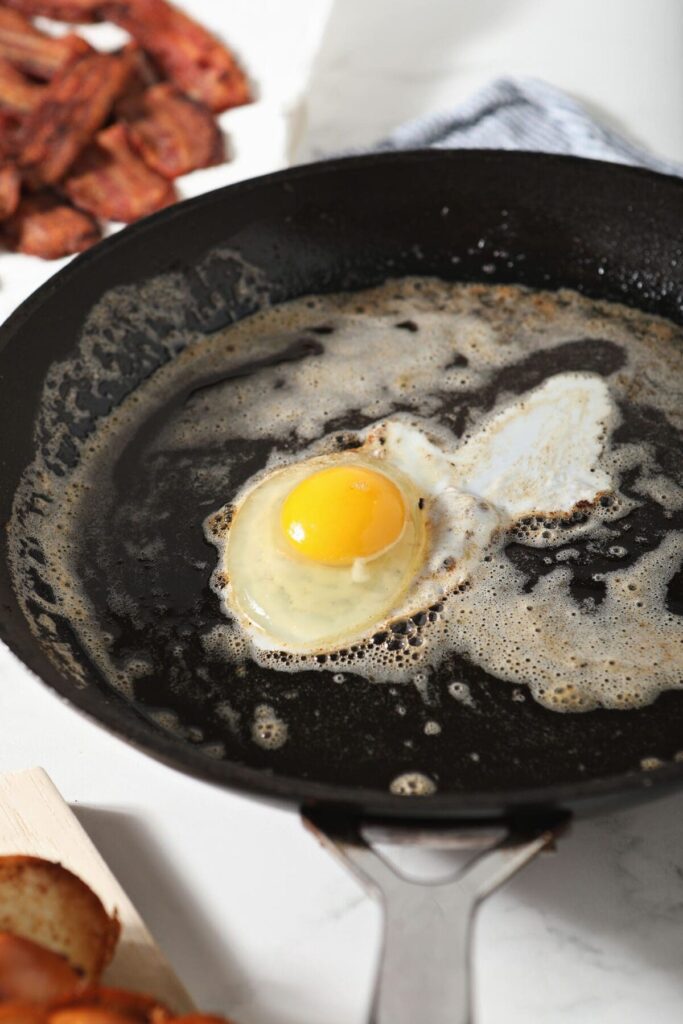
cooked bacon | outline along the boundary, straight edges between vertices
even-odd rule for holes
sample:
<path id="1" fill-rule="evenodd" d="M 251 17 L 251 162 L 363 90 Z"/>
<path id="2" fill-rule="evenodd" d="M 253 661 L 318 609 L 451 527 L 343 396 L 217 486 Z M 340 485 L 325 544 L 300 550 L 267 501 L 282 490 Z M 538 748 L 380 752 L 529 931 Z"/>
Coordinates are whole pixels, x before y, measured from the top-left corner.
<path id="1" fill-rule="evenodd" d="M 170 179 L 197 169 L 220 163 L 225 157 L 224 141 L 213 116 L 207 108 L 186 96 L 169 82 L 151 87 L 128 102 L 122 111 L 129 121 L 129 137 L 131 143 L 148 166 Z"/>
<path id="2" fill-rule="evenodd" d="M 16 209 L 19 203 L 21 184 L 21 179 L 17 167 L 11 164 L 0 166 L 0 220 L 4 220 L 12 214 Z"/>
<path id="3" fill-rule="evenodd" d="M 160 81 L 160 77 L 148 55 L 137 43 L 131 41 L 119 52 L 129 66 L 129 74 L 126 92 L 141 92 Z"/>
<path id="4" fill-rule="evenodd" d="M 4 0 L 5 6 L 12 8 L 28 16 L 45 16 L 57 20 L 73 23 L 86 23 L 97 20 L 96 11 L 101 5 L 101 0 Z"/>
<path id="5" fill-rule="evenodd" d="M 248 103 L 251 97 L 247 78 L 233 54 L 206 29 L 185 14 L 163 0 L 101 0 L 98 10 L 99 15 L 120 25 L 150 54 L 160 69 L 186 93 L 193 98 L 202 102 L 214 112 Z"/>
<path id="6" fill-rule="evenodd" d="M 21 129 L 23 121 L 21 116 L 5 109 L 0 106 L 0 163 L 8 161 L 16 162 L 21 146 Z"/>
<path id="7" fill-rule="evenodd" d="M 17 68 L 38 78 L 49 79 L 58 71 L 91 51 L 91 48 L 85 40 L 74 34 L 70 34 L 61 38 L 54 38 L 40 31 L 18 12 L 0 6 L 0 55 Z"/>
<path id="8" fill-rule="evenodd" d="M 15 251 L 50 259 L 55 259 L 85 250 L 98 241 L 101 236 L 99 228 L 94 219 L 87 214 L 75 209 L 53 194 L 45 192 L 23 197 L 15 212 L 4 224 L 4 236 L 9 248 Z"/>
<path id="9" fill-rule="evenodd" d="M 27 118 L 24 131 L 25 141 L 20 158 L 20 164 L 31 187 L 55 183 L 63 177 L 78 155 L 105 121 L 116 99 L 125 86 L 129 68 L 122 58 L 110 55 L 91 54 L 59 73 L 46 88 L 42 102 Z"/>
<path id="10" fill-rule="evenodd" d="M 31 81 L 4 58 L 0 57 L 0 108 L 16 114 L 23 114 L 27 113 L 36 107 L 42 99 L 44 88 Z"/>
<path id="11" fill-rule="evenodd" d="M 17 251 L 55 258 L 86 249 L 101 237 L 97 218 L 130 222 L 177 201 L 173 178 L 225 160 L 224 139 L 212 114 L 251 101 L 248 79 L 232 52 L 199 23 L 165 0 L 0 0 L 0 230 L 4 244 Z M 129 32 L 132 41 L 116 54 L 100 54 L 74 33 L 58 38 L 44 34 L 29 19 L 38 15 L 69 22 L 113 21 Z"/>
<path id="12" fill-rule="evenodd" d="M 62 186 L 76 206 L 96 216 L 117 221 L 130 222 L 163 208 L 177 200 L 173 186 L 144 163 L 131 147 L 125 127 L 118 122 L 96 135 L 95 142 L 84 151 Z"/>
<path id="13" fill-rule="evenodd" d="M 6 0 L 7 5 L 27 15 L 43 15 L 70 22 L 113 21 L 125 29 L 154 59 L 163 72 L 191 97 L 205 103 L 212 111 L 217 112 L 250 102 L 251 96 L 247 78 L 233 54 L 211 33 L 187 15 L 163 0 Z"/>
<path id="14" fill-rule="evenodd" d="M 114 120 L 130 120 L 141 115 L 141 98 L 148 88 L 159 83 L 160 79 L 156 69 L 147 54 L 136 43 L 131 42 L 120 51 L 120 55 L 128 67 L 128 74 L 125 88 L 115 103 L 113 112 Z"/>

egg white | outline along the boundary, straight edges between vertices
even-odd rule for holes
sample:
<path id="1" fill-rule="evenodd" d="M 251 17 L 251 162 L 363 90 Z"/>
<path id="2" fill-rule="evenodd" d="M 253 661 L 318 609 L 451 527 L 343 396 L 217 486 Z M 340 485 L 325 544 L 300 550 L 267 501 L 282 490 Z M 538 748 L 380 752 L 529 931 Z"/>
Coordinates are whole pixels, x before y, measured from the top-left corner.
<path id="1" fill-rule="evenodd" d="M 424 557 L 427 525 L 426 512 L 409 477 L 405 476 L 388 460 L 381 463 L 362 452 L 322 456 L 274 471 L 241 494 L 232 511 L 232 520 L 216 576 L 223 585 L 225 604 L 256 643 L 266 649 L 313 651 L 342 645 L 356 637 L 385 617 L 412 581 Z M 300 557 L 287 542 L 280 524 L 280 508 L 288 493 L 309 474 L 338 463 L 362 464 L 380 470 L 398 486 L 406 506 L 406 521 L 399 539 L 385 552 L 361 565 L 341 566 L 323 564 Z M 216 521 L 221 522 L 221 514 L 207 521 L 208 538 L 216 540 Z"/>
<path id="2" fill-rule="evenodd" d="M 219 546 L 220 560 L 213 582 L 225 608 L 257 649 L 307 655 L 329 652 L 367 641 L 396 621 L 420 615 L 466 584 L 487 552 L 521 518 L 534 515 L 561 516 L 612 487 L 608 473 L 597 464 L 616 415 L 604 380 L 593 374 L 565 373 L 555 376 L 486 418 L 462 442 L 435 426 L 399 415 L 370 426 L 360 436 L 360 447 L 354 451 L 302 458 L 246 484 L 230 508 L 230 527 L 223 529 L 227 517 L 222 511 L 206 520 L 207 537 Z M 307 475 L 329 464 L 354 461 L 383 471 L 400 487 L 408 512 L 407 528 L 397 544 L 358 574 L 348 567 L 320 565 L 293 557 L 281 535 L 279 508 L 287 493 Z"/>

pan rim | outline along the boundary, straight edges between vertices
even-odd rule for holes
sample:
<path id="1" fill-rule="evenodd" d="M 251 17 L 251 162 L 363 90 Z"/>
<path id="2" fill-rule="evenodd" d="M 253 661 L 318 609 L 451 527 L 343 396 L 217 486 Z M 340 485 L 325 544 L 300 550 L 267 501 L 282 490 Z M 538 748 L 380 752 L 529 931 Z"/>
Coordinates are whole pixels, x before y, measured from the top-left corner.
<path id="1" fill-rule="evenodd" d="M 340 169 L 371 166 L 377 163 L 439 161 L 461 162 L 484 160 L 570 166 L 638 177 L 648 181 L 664 181 L 683 192 L 683 178 L 641 167 L 589 158 L 527 150 L 481 149 L 433 149 L 384 150 L 374 153 L 337 157 L 283 169 L 224 186 L 181 201 L 154 213 L 104 238 L 87 250 L 77 255 L 23 300 L 0 325 L 0 352 L 4 349 L 13 334 L 26 320 L 33 310 L 64 282 L 93 262 L 107 256 L 119 246 L 146 233 L 160 223 L 168 223 L 180 216 L 186 216 L 193 210 L 217 201 L 224 195 L 250 191 L 255 188 L 305 177 L 334 173 Z"/>
<path id="2" fill-rule="evenodd" d="M 53 691 L 63 704 L 117 739 L 173 770 L 242 796 L 257 798 L 272 804 L 297 808 L 328 808 L 365 817 L 412 822 L 429 820 L 454 823 L 499 820 L 548 814 L 558 810 L 589 814 L 592 808 L 616 807 L 620 803 L 634 803 L 661 796 L 683 787 L 683 763 L 671 762 L 652 770 L 636 770 L 579 781 L 507 790 L 464 790 L 413 798 L 393 794 L 388 790 L 316 781 L 203 756 L 187 744 L 181 745 L 163 732 L 152 733 L 129 722 L 125 731 L 100 708 L 94 711 L 64 692 L 61 680 L 48 681 L 17 654 L 22 663 L 42 686 Z"/>
<path id="3" fill-rule="evenodd" d="M 152 732 L 143 716 L 120 726 L 114 699 L 98 703 L 95 689 L 75 690 L 33 652 L 24 650 L 22 642 L 7 638 L 7 646 L 40 682 L 58 695 L 69 706 L 133 747 L 184 773 L 246 795 L 294 805 L 325 805 L 364 811 L 377 816 L 415 820 L 428 818 L 455 819 L 500 817 L 501 813 L 569 805 L 587 808 L 592 804 L 616 799 L 635 800 L 662 793 L 683 784 L 683 763 L 668 763 L 653 771 L 632 771 L 573 782 L 511 790 L 453 790 L 412 801 L 384 790 L 314 781 L 246 766 L 237 762 L 213 760 L 159 732 Z M 429 150 L 419 149 L 348 156 L 290 168 L 229 185 L 181 202 L 111 236 L 71 261 L 25 299 L 0 327 L 0 352 L 4 350 L 37 309 L 67 281 L 82 274 L 93 263 L 155 230 L 158 224 L 189 217 L 196 208 L 221 202 L 224 194 L 236 195 L 266 186 L 379 164 L 482 161 L 526 163 L 549 169 L 554 165 L 570 165 L 587 174 L 602 172 L 637 177 L 650 182 L 664 181 L 683 192 L 683 179 L 634 166 L 570 156 L 525 151 L 487 150 Z M 7 613 L 2 609 L 0 619 L 8 623 Z"/>

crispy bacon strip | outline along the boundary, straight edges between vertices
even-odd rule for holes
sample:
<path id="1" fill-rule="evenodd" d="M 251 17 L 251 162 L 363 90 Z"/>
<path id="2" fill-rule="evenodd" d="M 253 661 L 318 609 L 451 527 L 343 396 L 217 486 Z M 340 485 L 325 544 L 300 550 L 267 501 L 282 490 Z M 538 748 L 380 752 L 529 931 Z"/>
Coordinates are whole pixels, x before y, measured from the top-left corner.
<path id="1" fill-rule="evenodd" d="M 121 55 L 128 64 L 130 69 L 126 92 L 141 92 L 160 81 L 160 77 L 146 52 L 136 43 L 131 41 L 120 51 Z"/>
<path id="2" fill-rule="evenodd" d="M 142 157 L 147 165 L 165 177 L 171 179 L 194 170 L 219 163 L 226 158 L 223 138 L 212 114 L 206 107 L 190 99 L 168 82 L 150 88 L 129 102 L 122 111 L 129 121 L 129 136 L 131 144 Z"/>
<path id="3" fill-rule="evenodd" d="M 0 164 L 8 162 L 15 163 L 21 146 L 21 132 L 22 120 L 21 116 L 0 107 Z"/>
<path id="4" fill-rule="evenodd" d="M 156 69 L 147 54 L 136 43 L 130 42 L 120 52 L 121 57 L 125 62 L 128 68 L 128 74 L 125 88 L 114 105 L 113 116 L 114 120 L 121 120 L 128 121 L 140 116 L 142 112 L 141 100 L 146 90 L 150 87 L 159 83 L 160 79 Z"/>
<path id="5" fill-rule="evenodd" d="M 45 192 L 24 197 L 13 215 L 5 223 L 4 237 L 9 249 L 47 259 L 55 259 L 85 250 L 100 239 L 100 230 L 92 217 L 68 205 L 53 194 Z"/>
<path id="6" fill-rule="evenodd" d="M 83 39 L 73 33 L 61 38 L 54 38 L 40 31 L 18 12 L 0 6 L 0 56 L 22 71 L 42 79 L 50 79 L 58 71 L 91 51 L 89 44 Z"/>
<path id="7" fill-rule="evenodd" d="M 10 163 L 0 167 L 0 220 L 4 220 L 12 214 L 16 210 L 19 203 L 21 184 L 20 174 L 15 166 Z"/>
<path id="8" fill-rule="evenodd" d="M 86 23 L 97 20 L 96 11 L 101 5 L 102 0 L 4 0 L 5 6 L 12 8 L 28 16 L 42 15 L 57 20 L 73 23 Z"/>
<path id="9" fill-rule="evenodd" d="M 185 14 L 163 0 L 102 0 L 98 9 L 99 15 L 120 25 L 150 54 L 160 69 L 186 93 L 215 112 L 248 103 L 251 97 L 247 78 L 233 54 L 206 29 Z"/>
<path id="10" fill-rule="evenodd" d="M 251 96 L 247 78 L 231 51 L 205 28 L 164 0 L 6 0 L 6 5 L 27 15 L 41 14 L 69 22 L 114 21 L 129 32 L 138 43 L 150 54 L 163 72 L 191 97 L 202 102 L 215 112 L 250 102 Z"/>
<path id="11" fill-rule="evenodd" d="M 37 85 L 16 69 L 4 58 L 0 57 L 0 108 L 16 114 L 26 114 L 36 107 L 41 101 L 45 87 Z"/>
<path id="12" fill-rule="evenodd" d="M 66 193 L 78 207 L 100 217 L 117 221 L 130 222 L 156 211 L 176 201 L 177 197 L 171 184 L 145 164 L 130 146 L 126 128 L 118 122 L 99 133 L 94 143 L 83 152 L 63 186 Z"/>
<path id="13" fill-rule="evenodd" d="M 25 141 L 20 157 L 20 165 L 29 184 L 33 187 L 55 183 L 63 177 L 78 155 L 105 121 L 116 99 L 124 88 L 129 69 L 123 58 L 110 55 L 92 54 L 59 73 L 47 87 L 42 102 L 27 118 L 24 131 Z"/>

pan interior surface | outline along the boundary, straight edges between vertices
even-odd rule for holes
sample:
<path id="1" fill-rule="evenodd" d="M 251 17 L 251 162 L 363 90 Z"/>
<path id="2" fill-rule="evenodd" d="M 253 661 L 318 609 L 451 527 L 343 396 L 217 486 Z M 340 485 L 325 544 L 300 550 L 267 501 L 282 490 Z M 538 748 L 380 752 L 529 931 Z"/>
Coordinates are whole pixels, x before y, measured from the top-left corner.
<path id="1" fill-rule="evenodd" d="M 94 290 L 38 377 L 30 419 L 25 417 L 14 472 L 13 564 L 34 634 L 24 640 L 43 675 L 89 711 L 181 766 L 229 783 L 235 765 L 259 772 L 267 793 L 271 777 L 376 794 L 375 808 L 395 807 L 397 779 L 428 779 L 441 796 L 509 800 L 520 790 L 575 786 L 629 773 L 636 779 L 660 760 L 673 762 L 683 746 L 683 695 L 671 691 L 637 711 L 596 710 L 561 715 L 537 704 L 523 688 L 495 678 L 469 659 L 451 657 L 415 685 L 373 684 L 353 672 L 321 671 L 286 673 L 225 659 L 220 647 L 226 621 L 209 583 L 216 555 L 203 536 L 202 521 L 266 464 L 275 447 L 297 451 L 302 435 L 238 430 L 215 411 L 249 380 L 280 391 L 292 370 L 317 360 L 336 329 L 329 301 L 309 300 L 309 317 L 284 327 L 262 351 L 230 351 L 231 324 L 258 311 L 298 295 L 356 289 L 409 273 L 443 278 L 484 281 L 482 308 L 497 291 L 488 284 L 508 281 L 552 289 L 564 284 L 676 318 L 677 266 L 659 222 L 656 195 L 647 211 L 652 242 L 645 260 L 616 209 L 603 211 L 602 232 L 595 230 L 591 209 L 577 210 L 563 191 L 545 181 L 544 214 L 523 193 L 524 174 L 541 164 L 559 169 L 587 208 L 616 178 L 625 194 L 655 177 L 575 162 L 483 155 L 424 154 L 419 157 L 360 160 L 327 172 L 319 168 L 254 183 L 250 190 L 219 193 L 226 216 L 221 230 L 200 201 L 184 211 L 188 222 L 197 213 L 198 250 L 170 265 L 126 267 L 126 236 L 109 253 L 120 279 L 114 289 L 101 287 L 106 275 L 87 259 L 75 264 L 65 290 L 89 276 Z M 677 504 L 640 495 L 609 544 L 591 552 L 580 539 L 533 551 L 511 543 L 507 555 L 525 575 L 530 592 L 551 572 L 571 565 L 575 601 L 600 602 L 604 576 L 634 564 L 683 523 Z M 624 355 L 609 337 L 570 335 L 544 355 L 517 361 L 489 378 L 485 389 L 435 404 L 427 411 L 460 436 L 472 406 L 490 410 L 502 396 L 521 394 L 556 372 L 620 375 Z M 63 528 L 65 508 L 52 508 L 48 474 L 79 482 L 58 492 L 77 508 L 70 558 L 87 597 L 66 602 L 48 573 L 37 530 L 27 528 L 36 516 Z M 622 410 L 621 442 L 648 444 L 662 466 L 681 466 L 683 442 L 644 391 Z M 379 417 L 367 401 L 329 413 L 322 429 L 343 439 Z M 57 299 L 53 294 L 9 328 L 5 357 L 22 336 L 36 336 Z M 148 225 L 147 248 L 162 248 L 164 231 L 179 253 L 183 210 Z M 395 227 L 412 158 L 424 181 L 406 225 Z M 398 302 L 395 335 L 419 346 L 421 321 Z M 80 466 L 99 445 L 105 424 L 107 473 L 79 477 Z M 380 414 L 426 411 L 394 395 Z M 683 609 L 677 575 L 667 591 L 667 609 L 678 615 Z M 677 329 L 664 327 L 675 367 L 679 354 Z M 664 180 L 665 201 L 681 205 L 680 187 Z M 360 174 L 369 196 L 354 202 L 354 174 Z M 207 429 L 185 431 L 185 443 L 176 443 L 189 416 Z M 474 214 L 466 205 L 467 191 L 486 198 Z M 135 403 L 167 377 L 154 403 Z M 282 277 L 282 247 L 297 270 Z M 476 176 L 484 170 L 491 180 L 480 194 Z M 383 205 L 372 204 L 385 182 L 390 184 Z M 371 210 L 375 222 L 363 225 L 360 207 Z M 313 199 L 303 200 L 308 175 L 314 184 Z M 106 666 L 94 652 L 106 648 L 111 656 Z M 117 421 L 135 423 L 135 429 L 117 431 Z"/>

